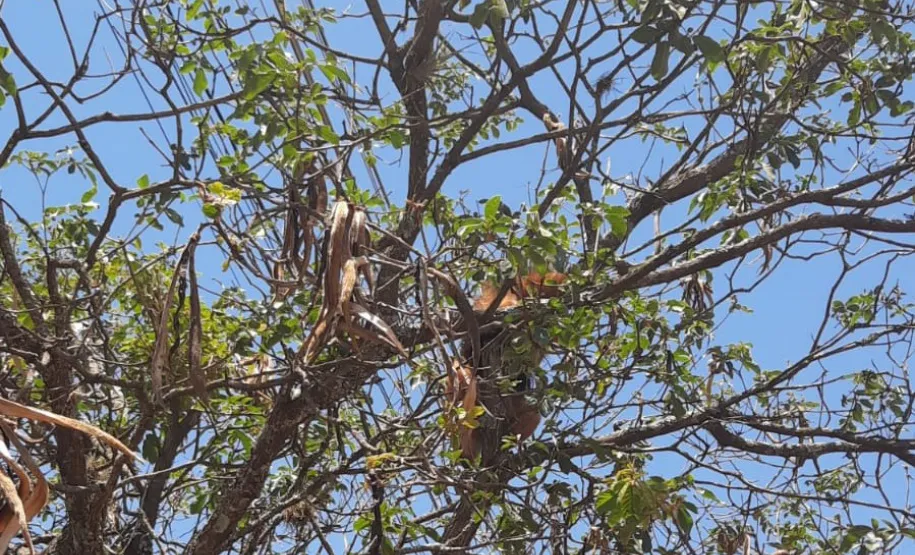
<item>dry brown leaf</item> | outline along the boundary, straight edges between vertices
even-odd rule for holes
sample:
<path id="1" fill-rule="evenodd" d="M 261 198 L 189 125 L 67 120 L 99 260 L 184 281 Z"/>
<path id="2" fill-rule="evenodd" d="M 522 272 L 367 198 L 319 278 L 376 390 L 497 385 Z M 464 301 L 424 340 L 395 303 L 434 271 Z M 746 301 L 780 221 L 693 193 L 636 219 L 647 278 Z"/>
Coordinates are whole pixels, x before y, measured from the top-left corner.
<path id="1" fill-rule="evenodd" d="M 29 471 L 36 476 L 36 486 L 32 488 L 29 476 L 17 462 L 13 462 L 5 443 L 0 442 L 0 455 L 16 473 L 20 481 L 18 493 L 22 502 L 26 523 L 31 521 L 48 504 L 49 494 L 48 484 L 34 460 L 19 440 L 12 428 L 0 419 L 0 425 L 6 437 L 13 443 Z M 13 511 L 8 504 L 0 514 L 0 552 L 6 552 L 10 543 L 20 530 L 20 526 L 14 524 L 14 516 Z M 26 525 L 24 534 L 28 533 Z"/>
<path id="2" fill-rule="evenodd" d="M 0 472 L 0 491 L 6 499 L 7 506 L 12 514 L 8 524 L 5 525 L 2 536 L 0 536 L 0 547 L 5 552 L 12 538 L 21 530 L 26 544 L 30 549 L 30 553 L 35 553 L 33 548 L 30 534 L 28 530 L 24 506 L 12 480 L 6 473 Z"/>
<path id="3" fill-rule="evenodd" d="M 340 304 L 338 308 L 338 312 L 343 315 L 344 320 L 351 322 L 349 306 L 354 294 L 360 273 L 364 273 L 366 268 L 371 266 L 368 260 L 365 256 L 359 256 L 348 260 L 344 266 Z"/>
<path id="4" fill-rule="evenodd" d="M 36 486 L 24 500 L 23 505 L 27 523 L 29 522 L 42 511 L 49 501 L 49 490 L 48 483 L 42 475 L 38 474 Z M 19 528 L 11 526 L 3 529 L 3 533 L 0 537 L 0 548 L 6 549 L 12 539 L 18 534 Z M 27 525 L 23 529 L 24 536 L 28 528 Z"/>
<path id="5" fill-rule="evenodd" d="M 352 224 L 349 231 L 349 235 L 352 252 L 355 257 L 363 254 L 362 249 L 368 245 L 367 218 L 365 211 L 361 207 L 357 207 L 354 212 L 353 217 Z"/>
<path id="6" fill-rule="evenodd" d="M 465 410 L 469 413 L 475 408 L 478 394 L 477 387 L 477 378 L 469 369 L 464 366 L 461 366 L 461 377 L 463 381 L 464 395 L 463 393 L 462 405 Z"/>
<path id="7" fill-rule="evenodd" d="M 567 161 L 567 137 L 557 137 L 553 139 L 557 153 L 557 158 L 562 169 L 565 170 L 565 166 Z M 560 131 L 565 129 L 565 125 L 560 121 L 553 118 L 552 114 L 548 112 L 543 115 L 542 120 L 548 132 Z"/>
<path id="8" fill-rule="evenodd" d="M 337 313 L 341 314 L 345 322 L 351 322 L 349 311 L 349 304 L 357 283 L 359 266 L 357 258 L 351 258 L 344 264 L 342 283 L 341 294 L 337 308 Z"/>
<path id="9" fill-rule="evenodd" d="M 384 344 L 388 344 L 388 341 L 380 334 L 341 320 L 338 325 L 338 331 L 349 334 L 352 347 L 357 354 L 360 352 L 359 342 L 355 339 L 363 339 L 367 341 Z"/>
<path id="10" fill-rule="evenodd" d="M 281 254 L 281 260 L 287 265 L 296 258 L 296 246 L 297 236 L 299 231 L 298 226 L 297 210 L 291 205 L 287 210 L 284 233 L 284 237 Z M 295 197 L 290 195 L 290 204 L 295 203 Z"/>
<path id="11" fill-rule="evenodd" d="M 376 315 L 354 301 L 360 274 L 364 276 L 370 287 L 375 285 L 369 261 L 364 254 L 368 243 L 367 220 L 364 210 L 350 205 L 346 201 L 338 200 L 331 214 L 323 263 L 322 283 L 324 296 L 320 313 L 312 331 L 302 348 L 303 358 L 306 364 L 310 363 L 327 341 L 327 337 L 341 331 L 346 331 L 356 338 L 361 338 L 389 345 L 406 357 L 406 352 L 392 328 Z M 381 332 L 380 334 L 355 325 L 352 320 L 352 311 Z"/>
<path id="12" fill-rule="evenodd" d="M 154 401 L 158 404 L 162 404 L 163 374 L 169 363 L 169 318 L 176 288 L 188 258 L 190 247 L 197 241 L 193 235 L 188 245 L 184 250 L 174 271 L 168 291 L 155 329 L 156 341 L 151 361 L 151 382 Z"/>
<path id="13" fill-rule="evenodd" d="M 307 271 L 308 265 L 311 259 L 311 253 L 315 240 L 314 232 L 311 226 L 309 225 L 302 230 L 302 252 L 301 257 L 298 258 L 298 263 L 296 267 L 297 276 L 300 280 L 307 275 Z"/>
<path id="14" fill-rule="evenodd" d="M 297 176 L 289 188 L 289 209 L 286 220 L 286 227 L 290 239 L 288 252 L 285 256 L 290 269 L 294 271 L 297 279 L 301 280 L 304 275 L 307 264 L 310 259 L 313 235 L 311 231 L 311 223 L 308 215 L 304 208 L 298 185 L 301 181 L 301 176 Z M 313 162 L 310 167 L 303 169 L 303 173 L 313 170 Z"/>
<path id="15" fill-rule="evenodd" d="M 24 418 L 79 431 L 107 444 L 120 451 L 133 461 L 139 457 L 119 440 L 113 436 L 92 425 L 70 418 L 37 408 L 30 407 L 5 399 L 0 398 L 0 415 L 16 418 Z"/>
<path id="16" fill-rule="evenodd" d="M 454 360 L 446 380 L 446 396 L 449 400 L 449 406 L 454 407 L 460 405 L 467 415 L 472 415 L 477 404 L 478 392 L 477 379 L 472 369 Z M 459 425 L 458 432 L 458 437 L 460 448 L 464 457 L 470 459 L 474 458 L 478 444 L 475 439 L 475 429 L 464 425 L 461 421 L 455 423 Z"/>
<path id="17" fill-rule="evenodd" d="M 340 302 L 342 286 L 340 275 L 346 260 L 350 258 L 348 240 L 348 224 L 351 220 L 352 213 L 347 202 L 339 199 L 334 207 L 330 217 L 330 228 L 328 232 L 327 247 L 324 263 L 324 273 L 322 281 L 324 296 L 321 310 L 312 332 L 302 347 L 303 359 L 307 365 L 317 355 L 326 342 L 326 337 L 332 330 L 333 319 Z"/>
<path id="18" fill-rule="evenodd" d="M 15 434 L 13 430 L 7 424 L 0 420 L 0 424 L 6 435 L 14 445 L 26 467 L 36 478 L 36 485 L 31 491 L 30 495 L 25 499 L 23 504 L 27 521 L 31 521 L 36 515 L 38 515 L 49 502 L 49 485 L 37 464 Z"/>
<path id="19" fill-rule="evenodd" d="M 308 190 L 309 204 L 314 211 L 322 214 L 327 210 L 328 198 L 326 183 L 322 175 L 317 175 L 310 180 Z"/>
<path id="20" fill-rule="evenodd" d="M 285 273 L 283 270 L 284 261 L 282 258 L 276 261 L 270 274 L 273 279 L 271 286 L 273 289 L 273 298 L 274 302 L 284 300 L 289 293 L 289 288 L 282 284 L 283 278 L 285 277 Z"/>
<path id="21" fill-rule="evenodd" d="M 367 248 L 370 244 L 370 237 L 368 231 L 367 220 L 367 216 L 364 210 L 360 208 L 356 210 L 350 232 L 350 242 L 353 255 L 359 257 L 365 256 L 367 252 Z M 369 292 L 373 293 L 375 289 L 375 283 L 373 271 L 371 265 L 366 262 L 361 267 L 361 272 L 365 279 L 369 287 Z"/>
<path id="22" fill-rule="evenodd" d="M 279 259 L 275 263 L 272 272 L 272 277 L 275 283 L 271 283 L 274 295 L 274 301 L 281 301 L 291 292 L 291 288 L 279 282 L 285 281 L 285 269 L 294 263 L 294 256 L 296 237 L 297 232 L 293 208 L 288 208 L 286 217 L 283 242 Z"/>
<path id="23" fill-rule="evenodd" d="M 475 436 L 477 433 L 476 429 L 462 427 L 460 434 L 460 446 L 463 457 L 469 460 L 473 460 L 476 456 L 480 442 L 476 440 Z"/>
<path id="24" fill-rule="evenodd" d="M 452 405 L 456 405 L 461 404 L 462 408 L 469 412 L 476 406 L 478 392 L 477 387 L 477 379 L 471 368 L 467 367 L 456 360 L 452 362 L 452 369 L 448 376 L 448 384 L 446 387 L 446 396 L 450 397 Z"/>
<path id="25" fill-rule="evenodd" d="M 18 491 L 10 476 L 0 470 L 0 491 L 6 500 L 6 504 L 0 514 L 0 526 L 2 526 L 2 535 L 0 535 L 0 551 L 5 553 L 11 540 L 21 529 L 23 533 L 23 538 L 31 553 L 35 554 L 31 536 L 27 527 L 28 520 L 23 502 L 23 497 L 29 497 L 31 486 L 29 478 L 22 468 L 12 458 L 5 443 L 0 442 L 3 447 L 0 451 L 0 459 L 7 463 L 14 471 L 20 479 L 20 484 Z"/>
<path id="26" fill-rule="evenodd" d="M 195 257 L 196 247 L 199 241 L 199 230 L 192 238 L 188 248 L 188 272 L 190 284 L 190 325 L 188 343 L 189 373 L 190 381 L 197 396 L 204 404 L 208 404 L 209 397 L 206 386 L 206 377 L 202 365 L 202 319 L 199 295 L 199 288 L 195 268 Z"/>
<path id="27" fill-rule="evenodd" d="M 348 203 L 344 201 L 337 201 L 332 212 L 331 224 L 324 280 L 325 297 L 324 306 L 329 312 L 338 306 L 342 286 L 340 275 L 345 263 L 351 256 L 350 247 L 347 240 L 348 236 L 348 225 L 351 220 L 352 212 Z"/>
<path id="28" fill-rule="evenodd" d="M 379 317 L 369 311 L 364 307 L 357 303 L 350 303 L 350 307 L 357 315 L 373 325 L 381 331 L 385 342 L 397 350 L 402 356 L 407 357 L 408 355 L 391 327 Z"/>

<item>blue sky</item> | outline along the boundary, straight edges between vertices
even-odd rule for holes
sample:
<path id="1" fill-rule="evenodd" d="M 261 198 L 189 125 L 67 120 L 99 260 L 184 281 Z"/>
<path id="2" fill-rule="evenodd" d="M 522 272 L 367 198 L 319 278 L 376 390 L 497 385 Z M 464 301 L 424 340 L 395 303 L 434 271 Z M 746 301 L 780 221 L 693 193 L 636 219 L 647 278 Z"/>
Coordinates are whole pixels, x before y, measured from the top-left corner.
<path id="1" fill-rule="evenodd" d="M 740 303 L 752 307 L 753 314 L 732 314 L 716 332 L 714 343 L 752 342 L 756 359 L 766 369 L 780 368 L 804 355 L 809 347 L 811 336 L 821 320 L 830 285 L 841 268 L 837 258 L 786 262 L 753 293 L 740 296 Z M 470 201 L 498 194 L 512 207 L 530 202 L 529 187 L 536 183 L 546 150 L 548 169 L 557 166 L 552 147 L 541 144 L 478 160 L 459 169 L 448 180 L 443 191 L 451 196 L 466 189 Z M 140 177 L 147 174 L 153 181 L 167 177 L 169 172 L 142 132 L 160 145 L 168 145 L 155 121 L 137 125 L 103 124 L 87 129 L 87 135 L 117 182 L 132 188 Z M 33 2 L 7 1 L 1 12 L 21 47 L 50 80 L 66 81 L 73 70 L 52 2 L 42 0 Z M 619 141 L 609 152 L 613 177 L 622 179 L 646 166 L 646 175 L 659 175 L 659 168 L 675 159 L 671 148 L 648 151 L 648 145 L 637 140 Z M 149 107 L 136 81 L 129 77 L 99 99 L 80 105 L 69 103 L 78 118 L 108 111 L 121 114 L 145 112 Z M 32 177 L 20 168 L 10 167 L 0 170 L 0 191 L 28 219 L 40 215 L 41 194 Z M 326 28 L 332 44 L 357 54 L 375 57 L 381 45 L 369 17 Z M 86 1 L 62 2 L 75 43 L 83 46 L 92 30 L 90 24 L 97 4 Z M 87 185 L 81 177 L 61 172 L 50 181 L 46 202 L 53 205 L 77 202 Z M 144 244 L 150 249 L 155 239 L 171 244 L 183 244 L 201 219 L 199 209 L 189 204 L 183 211 L 186 227 L 144 234 Z M 564 118 L 569 105 L 556 80 L 544 71 L 530 82 L 539 97 Z M 404 194 L 405 161 L 398 164 L 393 152 L 380 152 L 383 178 L 399 203 Z M 876 263 L 852 274 L 842 287 L 839 299 L 874 285 L 882 278 L 883 266 Z M 887 363 L 872 349 L 842 357 L 841 364 L 830 364 L 829 372 L 849 372 Z M 108 71 L 106 56 L 116 66 L 123 57 L 115 43 L 103 38 L 93 55 L 90 75 Z M 207 278 L 227 282 L 233 278 L 218 271 L 222 259 L 212 250 L 199 266 Z M 34 141 L 22 147 L 50 152 L 76 144 L 72 136 L 61 139 Z M 15 125 L 15 115 L 10 102 L 0 112 L 0 140 L 5 140 Z M 526 122 L 511 139 L 542 132 L 542 125 L 527 114 L 521 114 Z M 913 274 L 915 266 L 910 259 L 896 266 L 889 284 Z M 664 211 L 663 226 L 673 226 L 685 211 L 675 207 Z M 133 225 L 130 210 L 115 225 L 114 235 L 127 233 Z M 23 69 L 8 59 L 6 65 L 24 85 Z M 368 183 L 360 163 L 352 164 L 360 184 Z M 28 114 L 37 114 L 47 105 L 37 102 L 26 106 Z M 52 127 L 66 123 L 56 114 L 42 127 Z M 689 82 L 677 83 L 673 93 L 688 91 Z M 170 122 L 164 122 L 166 137 L 175 137 Z M 650 237 L 651 221 L 636 236 Z M 98 196 L 102 211 L 107 191 L 101 188 Z M 371 77 L 363 69 L 357 76 L 358 83 Z M 743 271 L 743 282 L 752 281 L 752 272 Z M 152 105 L 156 110 L 166 107 L 153 97 Z M 383 100 L 393 101 L 397 98 L 388 84 L 389 97 Z M 716 283 L 723 283 L 724 273 L 716 272 Z M 326 2 L 333 6 L 343 8 L 342 3 Z M 361 5 L 350 10 L 361 13 Z"/>

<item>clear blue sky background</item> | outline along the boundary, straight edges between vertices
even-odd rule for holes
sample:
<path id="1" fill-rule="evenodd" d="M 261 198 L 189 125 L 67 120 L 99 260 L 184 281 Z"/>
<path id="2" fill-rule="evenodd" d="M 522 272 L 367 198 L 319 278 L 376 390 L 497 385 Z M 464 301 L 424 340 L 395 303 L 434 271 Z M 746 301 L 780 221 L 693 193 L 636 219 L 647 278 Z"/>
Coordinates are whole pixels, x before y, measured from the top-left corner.
<path id="1" fill-rule="evenodd" d="M 814 262 L 786 261 L 777 272 L 752 294 L 741 296 L 740 302 L 754 309 L 753 315 L 734 314 L 716 331 L 714 343 L 723 345 L 743 341 L 753 343 L 756 360 L 766 369 L 780 368 L 805 355 L 812 335 L 822 318 L 828 290 L 840 268 L 837 257 Z M 522 202 L 530 203 L 528 188 L 537 177 L 546 147 L 550 149 L 548 166 L 556 167 L 552 148 L 541 144 L 478 160 L 459 169 L 448 180 L 444 192 L 452 195 L 467 189 L 471 200 L 500 194 L 507 203 L 515 208 Z M 49 0 L 7 0 L 0 13 L 13 32 L 20 46 L 50 80 L 66 81 L 73 71 L 53 5 Z M 144 173 L 154 181 L 168 177 L 168 169 L 141 133 L 141 129 L 160 145 L 167 145 L 156 122 L 148 122 L 138 125 L 104 124 L 91 127 L 86 133 L 116 181 L 131 188 Z M 149 108 L 136 81 L 129 77 L 108 93 L 84 106 L 68 103 L 79 118 L 107 111 L 119 114 L 146 112 Z M 0 170 L 0 189 L 5 198 L 28 218 L 38 218 L 42 199 L 33 178 L 20 168 L 11 167 Z M 369 17 L 326 28 L 332 45 L 373 58 L 380 52 L 380 42 Z M 639 171 L 648 155 L 647 146 L 635 140 L 621 142 L 610 151 L 613 177 L 619 178 Z M 82 48 L 88 38 L 97 4 L 88 0 L 62 1 L 75 43 Z M 62 172 L 52 179 L 46 200 L 53 205 L 77 202 L 88 186 L 82 178 Z M 152 231 L 143 237 L 146 248 L 153 248 L 152 237 L 170 244 L 183 243 L 201 220 L 199 211 L 190 206 L 184 211 L 186 226 L 178 230 L 171 227 L 160 233 Z M 830 364 L 830 373 L 848 372 L 887 363 L 880 352 L 870 350 L 843 357 L 840 364 Z M 537 78 L 532 85 L 544 102 L 563 117 L 568 111 L 567 101 L 549 75 Z M 840 299 L 876 284 L 882 278 L 882 265 L 874 265 L 852 275 L 841 289 Z M 392 164 L 382 167 L 382 175 L 399 203 L 404 194 L 405 161 L 399 164 L 391 153 L 382 155 Z M 91 74 L 109 71 L 102 49 L 106 50 L 116 65 L 123 57 L 116 44 L 104 38 L 92 58 Z M 62 139 L 34 141 L 21 147 L 49 152 L 76 144 L 73 136 Z M 218 268 L 222 261 L 211 254 L 200 267 L 206 278 L 231 283 L 231 276 L 221 274 Z M 0 112 L 0 140 L 5 141 L 15 126 L 15 114 L 10 102 Z M 648 175 L 657 175 L 662 164 L 670 164 L 674 156 L 662 150 L 647 161 Z M 527 114 L 522 114 L 527 123 L 511 139 L 542 132 L 542 125 Z M 894 275 L 905 288 L 915 265 L 908 261 L 895 268 Z M 20 86 L 31 81 L 10 56 L 6 65 L 16 76 Z M 114 228 L 114 235 L 125 233 L 134 225 L 127 213 Z M 664 227 L 674 227 L 678 213 L 676 208 L 664 212 Z M 362 186 L 369 187 L 360 162 L 352 164 Z M 38 114 L 47 104 L 26 105 L 29 115 Z M 52 127 L 66 123 L 58 114 L 42 127 Z M 99 195 L 101 218 L 107 193 L 101 185 Z M 724 287 L 720 271 L 716 276 L 719 293 Z M 173 138 L 172 123 L 165 122 L 168 137 Z M 363 72 L 356 79 L 362 83 L 371 77 Z M 152 98 L 153 108 L 162 109 L 166 106 Z M 343 10 L 344 3 L 323 2 Z M 349 11 L 362 12 L 360 4 Z M 393 92 L 387 100 L 395 100 Z"/>

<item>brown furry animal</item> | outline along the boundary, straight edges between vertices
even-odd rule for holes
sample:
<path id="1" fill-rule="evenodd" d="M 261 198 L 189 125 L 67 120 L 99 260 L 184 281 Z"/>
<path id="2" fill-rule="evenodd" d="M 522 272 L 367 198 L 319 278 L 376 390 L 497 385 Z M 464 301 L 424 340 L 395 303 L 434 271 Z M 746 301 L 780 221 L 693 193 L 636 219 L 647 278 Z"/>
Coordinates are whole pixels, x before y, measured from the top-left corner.
<path id="1" fill-rule="evenodd" d="M 502 437 L 506 435 L 516 436 L 522 441 L 532 435 L 540 423 L 540 415 L 537 407 L 529 403 L 524 396 L 531 387 L 531 370 L 540 364 L 546 353 L 535 347 L 520 355 L 510 351 L 511 335 L 497 328 L 483 332 L 480 337 L 482 353 L 479 374 L 475 376 L 472 367 L 466 362 L 472 359 L 472 348 L 469 339 L 462 346 L 463 363 L 456 360 L 446 380 L 446 396 L 452 406 L 461 406 L 471 418 L 478 403 L 485 408 L 476 425 L 468 426 L 462 422 L 458 435 L 462 455 L 471 461 L 480 455 L 483 466 L 492 465 L 501 450 Z M 508 309 L 522 304 L 525 299 L 537 299 L 559 297 L 566 279 L 565 275 L 555 272 L 541 274 L 534 272 L 516 278 L 504 296 L 498 300 L 500 288 L 492 283 L 484 283 L 480 295 L 474 300 L 473 307 L 475 314 L 485 313 L 498 301 L 497 309 Z M 511 386 L 511 392 L 499 385 L 507 380 Z"/>

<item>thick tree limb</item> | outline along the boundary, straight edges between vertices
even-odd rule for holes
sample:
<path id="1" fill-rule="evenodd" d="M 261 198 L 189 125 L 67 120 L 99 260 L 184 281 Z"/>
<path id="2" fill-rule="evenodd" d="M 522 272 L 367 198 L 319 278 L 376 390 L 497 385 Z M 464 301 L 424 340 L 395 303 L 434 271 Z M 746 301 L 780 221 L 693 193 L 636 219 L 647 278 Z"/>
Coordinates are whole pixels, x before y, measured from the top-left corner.
<path id="1" fill-rule="evenodd" d="M 787 458 L 794 458 L 800 461 L 818 458 L 825 455 L 837 453 L 855 454 L 866 453 L 886 453 L 895 456 L 915 468 L 915 455 L 912 451 L 915 447 L 915 442 L 880 438 L 859 438 L 852 436 L 841 442 L 783 444 L 767 443 L 748 440 L 735 433 L 729 431 L 720 421 L 708 422 L 704 427 L 721 446 L 760 455 Z M 784 429 L 783 433 L 802 437 L 816 434 L 807 434 L 802 430 L 789 431 Z"/>
<path id="2" fill-rule="evenodd" d="M 351 359 L 307 370 L 308 380 L 300 385 L 285 388 L 278 396 L 277 401 L 255 442 L 250 458 L 245 467 L 237 473 L 219 497 L 218 504 L 203 528 L 190 543 L 186 551 L 187 555 L 216 555 L 228 547 L 237 535 L 237 525 L 260 494 L 273 463 L 290 440 L 295 437 L 300 426 L 361 388 L 365 380 L 377 371 L 377 365 Z"/>

